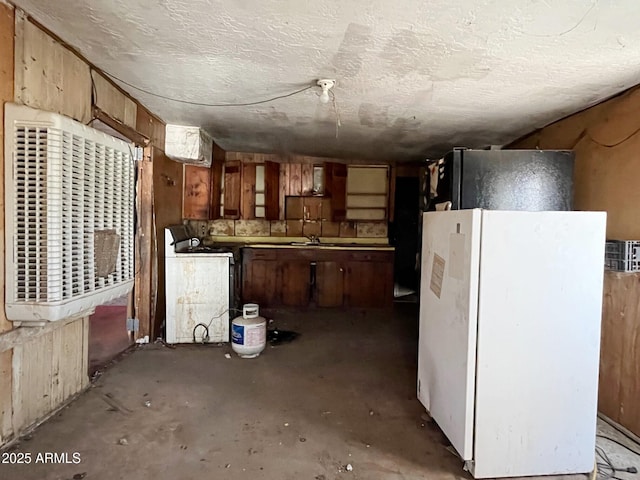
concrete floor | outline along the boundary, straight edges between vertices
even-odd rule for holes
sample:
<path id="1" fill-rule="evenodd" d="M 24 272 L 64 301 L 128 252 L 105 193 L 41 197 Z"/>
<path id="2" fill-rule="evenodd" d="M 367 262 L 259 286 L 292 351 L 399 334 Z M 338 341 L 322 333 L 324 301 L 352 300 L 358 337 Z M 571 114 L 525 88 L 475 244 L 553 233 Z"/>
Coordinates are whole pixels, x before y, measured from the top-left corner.
<path id="1" fill-rule="evenodd" d="M 417 347 L 416 305 L 399 304 L 392 313 L 327 312 L 319 313 L 276 312 L 273 317 L 278 328 L 298 331 L 302 335 L 292 343 L 268 348 L 258 359 L 225 358 L 225 353 L 232 353 L 228 346 L 183 346 L 173 349 L 158 344 L 142 347 L 128 355 L 98 378 L 91 389 L 13 448 L 12 452 L 30 452 L 33 460 L 30 465 L 0 465 L 0 479 L 36 480 L 81 478 L 113 480 L 118 479 L 301 479 L 330 480 L 343 478 L 362 479 L 441 479 L 470 478 L 462 469 L 462 463 L 446 449 L 448 442 L 435 424 L 422 419 L 424 411 L 415 395 Z M 36 455 L 48 452 L 79 454 L 79 464 L 35 464 Z M 354 470 L 344 471 L 348 463 Z"/>

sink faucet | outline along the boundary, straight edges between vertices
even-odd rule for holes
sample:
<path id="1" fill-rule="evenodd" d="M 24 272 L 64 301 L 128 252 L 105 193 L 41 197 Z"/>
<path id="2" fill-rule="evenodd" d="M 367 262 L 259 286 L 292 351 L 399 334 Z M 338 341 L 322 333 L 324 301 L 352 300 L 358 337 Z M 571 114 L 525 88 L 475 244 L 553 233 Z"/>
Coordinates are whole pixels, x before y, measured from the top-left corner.
<path id="1" fill-rule="evenodd" d="M 320 238 L 315 235 L 310 235 L 305 237 L 308 238 L 312 244 L 320 244 Z"/>

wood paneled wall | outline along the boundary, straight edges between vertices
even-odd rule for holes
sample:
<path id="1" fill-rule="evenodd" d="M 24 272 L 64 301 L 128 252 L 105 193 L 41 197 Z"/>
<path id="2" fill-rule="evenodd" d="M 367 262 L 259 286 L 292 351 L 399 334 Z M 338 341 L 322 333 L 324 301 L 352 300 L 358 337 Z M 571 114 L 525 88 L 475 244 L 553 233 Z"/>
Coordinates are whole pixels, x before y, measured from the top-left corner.
<path id="1" fill-rule="evenodd" d="M 136 128 L 137 124 L 137 103 L 130 98 L 126 96 L 101 74 L 92 71 L 92 77 L 94 92 L 94 102 L 96 106 L 123 124 L 131 127 Z"/>
<path id="2" fill-rule="evenodd" d="M 15 328 L 4 316 L 4 288 L 0 288 L 2 303 L 0 310 L 0 446 L 17 436 L 26 428 L 44 418 L 70 398 L 88 385 L 88 318 L 61 320 L 39 328 Z M 29 20 L 26 15 L 7 4 L 0 2 L 0 105 L 13 101 L 33 107 L 64 114 L 86 124 L 92 118 L 92 92 L 91 65 L 51 34 Z M 147 148 L 149 155 L 141 164 L 146 179 L 144 192 L 138 190 L 138 199 L 141 204 L 139 222 L 148 217 L 149 221 L 143 236 L 144 257 L 145 267 L 143 284 L 148 285 L 144 299 L 147 318 L 141 318 L 141 335 L 151 332 L 151 316 L 156 293 L 150 280 L 154 273 L 153 250 L 151 242 L 153 229 L 153 149 L 164 149 L 164 123 L 96 72 L 94 82 L 97 104 L 108 115 L 137 130 L 151 139 L 151 146 Z M 161 223 L 181 221 L 181 195 L 177 193 L 177 199 L 172 199 L 168 209 L 162 204 L 157 212 Z M 176 176 L 176 190 L 181 191 L 182 164 L 171 165 L 171 169 L 160 159 L 158 175 Z M 0 202 L 4 201 L 4 149 L 0 147 Z M 4 246 L 4 214 L 0 220 L 0 245 Z M 0 282 L 4 285 L 4 254 L 0 258 Z M 4 129 L 2 112 L 0 116 L 0 145 L 2 145 Z M 158 195 L 166 196 L 165 183 L 157 189 Z M 137 269 L 137 279 L 142 275 Z"/>
<path id="3" fill-rule="evenodd" d="M 0 105 L 3 109 L 0 113 L 0 202 L 4 213 L 4 104 L 14 100 L 14 11 L 9 5 L 0 3 Z M 5 241 L 4 230 L 5 230 L 4 214 L 0 218 L 0 299 L 4 307 L 5 301 L 4 251 Z M 0 333 L 12 329 L 12 323 L 6 320 L 4 308 L 0 308 Z M 2 369 L 5 359 L 0 359 L 0 369 Z M 4 390 L 0 389 L 0 397 Z"/>
<path id="4" fill-rule="evenodd" d="M 640 88 L 636 87 L 619 96 L 552 124 L 517 141 L 509 148 L 574 149 L 576 154 L 574 182 L 575 190 L 574 204 L 577 210 L 607 211 L 607 237 L 611 239 L 640 240 L 640 189 L 637 185 L 640 174 L 640 115 Z M 640 436 L 640 359 L 639 355 L 640 335 L 640 282 L 637 274 L 607 273 L 604 278 L 604 297 L 599 398 L 600 411 L 636 434 Z"/>
<path id="5" fill-rule="evenodd" d="M 86 124 L 91 118 L 91 81 L 89 65 L 34 24 L 17 10 L 15 28 L 15 101 L 29 106 L 66 115 Z"/>
<path id="6" fill-rule="evenodd" d="M 640 435 L 640 331 L 639 325 L 640 313 L 640 274 L 630 274 L 614 272 L 605 272 L 603 313 L 599 400 L 599 408 L 601 412 L 636 434 Z"/>
<path id="7" fill-rule="evenodd" d="M 13 327 L 12 323 L 6 320 L 4 308 L 5 298 L 5 280 L 4 233 L 5 227 L 4 222 L 4 103 L 13 101 L 14 93 L 14 10 L 8 5 L 0 2 L 0 104 L 3 108 L 0 118 L 0 199 L 2 206 L 3 214 L 0 218 L 0 283 L 0 298 L 1 302 L 0 315 L 0 335 Z M 0 353 L 0 446 L 13 436 L 12 415 L 12 366 L 13 350 L 8 350 Z"/>
<path id="8" fill-rule="evenodd" d="M 152 338 L 155 338 L 161 334 L 161 325 L 165 317 L 165 294 L 166 290 L 165 283 L 165 247 L 164 230 L 167 226 L 180 224 L 182 220 L 183 165 L 168 158 L 161 149 L 153 148 L 153 183 L 154 211 L 156 238 L 156 249 L 155 278 L 157 278 L 156 296 L 157 300 L 154 308 L 153 323 L 151 330 Z"/>
<path id="9" fill-rule="evenodd" d="M 33 423 L 44 418 L 71 397 L 88 385 L 88 345 L 89 317 L 63 323 L 59 328 L 55 328 L 49 334 L 38 336 L 13 348 L 12 426 L 14 432 L 19 432 Z"/>

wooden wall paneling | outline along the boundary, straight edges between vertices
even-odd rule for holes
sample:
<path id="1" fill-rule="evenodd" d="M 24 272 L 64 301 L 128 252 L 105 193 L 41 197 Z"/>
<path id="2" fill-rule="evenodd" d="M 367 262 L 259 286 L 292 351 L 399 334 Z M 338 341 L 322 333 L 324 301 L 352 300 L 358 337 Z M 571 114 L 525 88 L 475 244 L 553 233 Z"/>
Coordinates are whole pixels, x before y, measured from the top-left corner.
<path id="1" fill-rule="evenodd" d="M 125 95 L 100 73 L 92 70 L 92 78 L 94 89 L 94 102 L 96 106 L 117 120 L 128 126 L 135 128 L 137 119 L 137 105 L 132 99 Z"/>
<path id="2" fill-rule="evenodd" d="M 622 409 L 621 400 L 621 392 L 624 336 L 626 332 L 626 325 L 624 307 L 624 302 L 628 300 L 625 295 L 628 285 L 624 285 L 632 278 L 611 272 L 605 272 L 604 283 L 603 311 L 599 381 L 598 410 L 619 424 Z"/>
<path id="3" fill-rule="evenodd" d="M 88 370 L 83 370 L 85 354 L 84 333 L 85 318 L 81 318 L 53 331 L 52 346 L 52 375 L 51 410 L 62 404 L 65 400 L 81 390 L 84 385 L 84 377 L 88 376 Z"/>
<path id="4" fill-rule="evenodd" d="M 238 161 L 227 161 L 225 165 L 224 176 L 224 217 L 236 219 L 240 217 L 241 189 L 241 163 Z"/>
<path id="5" fill-rule="evenodd" d="M 212 185 L 211 175 L 212 171 L 207 167 L 201 167 L 193 165 L 184 165 L 184 174 L 183 217 L 189 219 L 209 219 L 212 195 L 211 191 Z M 158 180 L 162 183 L 169 183 L 175 180 L 167 176 L 163 176 Z M 156 203 L 162 201 L 161 197 L 156 196 Z M 175 201 L 175 199 L 168 198 L 164 201 Z"/>
<path id="6" fill-rule="evenodd" d="M 141 134 L 148 138 L 149 138 L 151 145 L 161 150 L 165 148 L 164 142 L 165 128 L 165 123 L 160 120 L 159 118 L 152 114 L 145 108 L 140 105 L 138 105 L 136 109 L 136 124 L 135 129 Z"/>
<path id="7" fill-rule="evenodd" d="M 574 186 L 574 206 L 576 210 L 595 211 L 607 211 L 607 238 L 632 240 L 640 237 L 640 211 L 636 206 L 640 200 L 640 192 L 634 180 L 640 175 L 640 157 L 635 154 L 640 147 L 640 135 L 633 134 L 640 126 L 640 122 L 637 113 L 640 108 L 640 88 L 636 87 L 620 95 L 583 111 L 565 118 L 514 142 L 509 148 L 571 149 L 575 151 Z"/>
<path id="8" fill-rule="evenodd" d="M 15 101 L 29 106 L 66 115 L 86 124 L 91 118 L 91 81 L 89 65 L 26 18 L 22 11 L 17 11 L 15 22 Z"/>
<path id="9" fill-rule="evenodd" d="M 184 165 L 167 157 L 162 150 L 153 149 L 153 192 L 154 202 L 153 206 L 156 238 L 155 246 L 156 252 L 153 271 L 152 286 L 155 282 L 156 299 L 152 328 L 152 338 L 159 336 L 161 332 L 161 326 L 165 316 L 165 254 L 164 229 L 168 226 L 182 223 L 182 195 L 184 179 L 183 177 Z M 206 190 L 202 199 L 205 209 L 208 210 L 209 204 L 208 188 L 209 188 L 208 168 L 196 167 L 206 171 L 200 173 L 206 177 L 201 187 Z"/>
<path id="10" fill-rule="evenodd" d="M 165 147 L 165 142 L 166 124 L 162 120 L 157 117 L 153 116 L 153 129 L 152 142 L 155 147 L 159 149 L 164 151 Z"/>
<path id="11" fill-rule="evenodd" d="M 280 165 L 279 163 L 267 160 L 265 163 L 265 218 L 269 220 L 277 220 L 280 218 L 279 214 L 280 210 L 279 200 L 280 194 Z"/>
<path id="12" fill-rule="evenodd" d="M 303 163 L 301 166 L 301 195 L 311 195 L 313 192 L 313 163 Z"/>
<path id="13" fill-rule="evenodd" d="M 255 219 L 255 198 L 256 176 L 256 163 L 242 163 L 242 178 L 241 201 L 240 217 L 243 219 Z"/>
<path id="14" fill-rule="evenodd" d="M 13 428 L 12 387 L 12 367 L 13 349 L 11 349 L 0 353 L 0 445 L 5 443 L 13 436 Z"/>
<path id="15" fill-rule="evenodd" d="M 154 134 L 154 118 L 149 111 L 145 108 L 139 105 L 136 112 L 136 123 L 135 127 L 138 132 L 144 135 L 149 138 L 152 146 L 156 146 L 153 136 Z"/>
<path id="16" fill-rule="evenodd" d="M 571 149 L 575 151 L 574 188 L 575 210 L 607 211 L 607 238 L 629 240 L 640 238 L 640 211 L 637 207 L 640 195 L 636 180 L 640 174 L 640 158 L 636 153 L 640 147 L 640 135 L 634 134 L 640 125 L 637 113 L 640 108 L 640 88 L 636 87 L 620 95 L 540 129 L 514 142 L 508 148 L 551 149 Z M 636 434 L 640 434 L 639 414 L 638 369 L 639 322 L 638 317 L 640 292 L 635 274 L 606 272 L 605 279 L 599 398 L 599 407 L 602 412 Z"/>
<path id="17" fill-rule="evenodd" d="M 90 384 L 89 373 L 89 343 L 90 321 L 90 317 L 88 316 L 82 319 L 82 331 L 83 345 L 82 350 L 83 354 L 81 376 L 82 374 L 82 388 L 86 388 Z M 133 298 L 132 293 L 130 293 L 129 296 L 130 300 Z M 134 316 L 128 313 L 128 319 Z"/>
<path id="18" fill-rule="evenodd" d="M 51 358 L 52 354 L 52 332 L 48 334 L 34 339 L 27 343 L 14 347 L 13 364 L 13 425 L 14 431 L 19 431 L 40 417 L 45 415 L 51 408 L 50 396 L 51 392 L 52 368 Z"/>
<path id="19" fill-rule="evenodd" d="M 599 410 L 637 435 L 640 435 L 640 353 L 640 274 L 630 274 L 615 272 L 606 272 L 604 284 L 604 302 L 600 367 Z"/>
<path id="20" fill-rule="evenodd" d="M 0 114 L 0 207 L 4 213 L 4 108 L 4 104 L 14 100 L 14 9 L 6 3 L 0 3 L 0 106 L 2 110 Z M 4 284 L 5 280 L 4 269 L 5 256 L 4 255 L 5 231 L 4 215 L 0 215 L 0 300 L 4 306 L 5 300 L 5 291 Z M 4 308 L 0 308 L 0 333 L 14 328 L 12 323 L 6 319 Z M 4 368 L 7 355 L 3 355 L 0 369 Z M 0 408 L 3 408 L 3 403 L 2 393 L 0 393 Z M 0 425 L 0 436 L 2 436 L 2 425 Z"/>
<path id="21" fill-rule="evenodd" d="M 139 320 L 139 330 L 135 338 L 142 338 L 146 335 L 150 335 L 151 329 L 152 275 L 152 266 L 153 216 L 153 168 L 152 155 L 153 147 L 146 147 L 144 151 L 143 160 L 138 163 L 138 176 L 136 188 L 137 214 L 137 228 L 135 240 L 135 277 L 134 284 L 136 316 Z"/>
<path id="22" fill-rule="evenodd" d="M 222 179 L 224 160 L 216 159 L 215 148 L 216 148 L 214 144 L 214 156 L 211 168 L 210 204 L 209 211 L 209 219 L 217 219 L 221 217 L 221 209 Z"/>
<path id="23" fill-rule="evenodd" d="M 73 395 L 81 391 L 88 383 L 85 367 L 88 354 L 88 344 L 85 338 L 86 332 L 85 323 L 87 319 L 80 318 L 60 325 L 44 334 L 30 339 L 15 346 L 13 350 L 12 372 L 13 418 L 13 433 L 17 432 L 45 417 Z"/>
<path id="24" fill-rule="evenodd" d="M 302 167 L 300 163 L 289 163 L 289 186 L 288 195 L 302 195 Z"/>

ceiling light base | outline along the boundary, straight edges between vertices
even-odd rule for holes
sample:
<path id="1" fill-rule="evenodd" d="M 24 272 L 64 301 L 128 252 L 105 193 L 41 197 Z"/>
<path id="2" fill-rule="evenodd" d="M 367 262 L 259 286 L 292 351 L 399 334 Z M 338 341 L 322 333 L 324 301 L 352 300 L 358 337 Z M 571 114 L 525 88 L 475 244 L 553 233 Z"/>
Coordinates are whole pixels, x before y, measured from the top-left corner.
<path id="1" fill-rule="evenodd" d="M 329 90 L 335 86 L 336 81 L 332 79 L 319 79 L 316 84 L 321 87 L 322 91 L 320 98 L 321 103 L 328 103 L 330 99 L 329 94 Z"/>
<path id="2" fill-rule="evenodd" d="M 321 87 L 323 91 L 328 90 L 329 90 L 335 86 L 336 82 L 334 79 L 321 79 L 317 80 L 317 85 Z"/>

